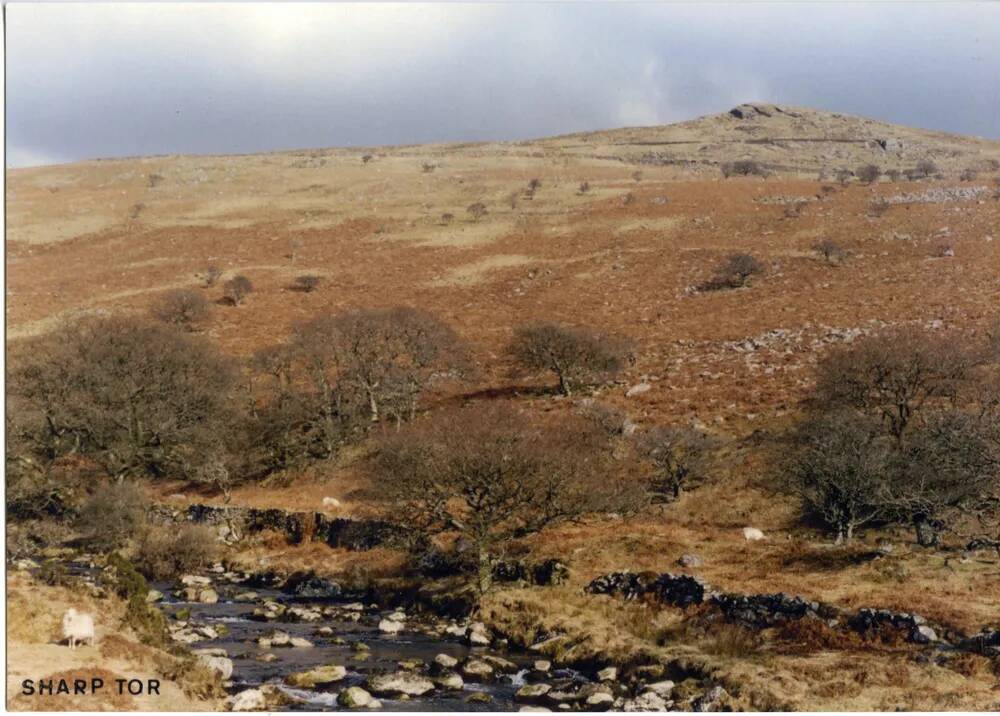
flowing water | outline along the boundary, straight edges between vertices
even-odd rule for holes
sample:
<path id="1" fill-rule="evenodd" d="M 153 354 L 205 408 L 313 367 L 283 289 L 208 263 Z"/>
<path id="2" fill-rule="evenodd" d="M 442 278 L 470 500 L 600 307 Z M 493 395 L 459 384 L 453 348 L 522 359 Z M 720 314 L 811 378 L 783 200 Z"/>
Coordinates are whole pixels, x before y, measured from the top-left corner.
<path id="1" fill-rule="evenodd" d="M 232 589 L 216 583 L 221 598 L 217 604 L 207 604 L 181 601 L 172 596 L 175 584 L 152 585 L 166 595 L 160 606 L 171 616 L 184 609 L 190 609 L 190 623 L 212 626 L 224 624 L 228 631 L 225 635 L 191 644 L 192 649 L 222 648 L 234 662 L 232 679 L 234 692 L 268 683 L 281 684 L 287 675 L 322 665 L 344 665 L 348 671 L 347 677 L 326 691 L 281 687 L 293 700 L 286 710 L 314 710 L 337 709 L 336 692 L 351 685 L 363 686 L 370 674 L 399 671 L 398 661 L 418 658 L 429 665 L 437 654 L 446 654 L 462 661 L 467 657 L 491 652 L 482 648 L 466 646 L 458 637 L 442 637 L 407 629 L 396 635 L 382 634 L 378 628 L 379 620 L 390 613 L 367 605 L 359 621 L 335 616 L 312 622 L 256 621 L 249 618 L 255 608 L 268 599 L 290 605 L 330 607 L 343 606 L 354 600 L 297 599 L 274 589 L 252 589 L 258 596 L 254 602 L 231 602 Z M 522 674 L 503 675 L 488 683 L 470 683 L 467 678 L 463 691 L 438 691 L 408 700 L 380 699 L 385 710 L 403 711 L 422 710 L 467 710 L 490 711 L 517 710 L 512 695 L 523 683 Z M 303 637 L 314 643 L 312 648 L 293 647 L 263 649 L 256 643 L 257 637 L 266 636 L 277 629 L 293 637 Z M 496 654 L 523 667 L 534 659 L 529 654 L 504 652 Z M 490 704 L 466 701 L 473 691 L 483 691 L 491 696 Z M 369 647 L 367 660 L 358 660 L 355 643 L 360 641 Z M 268 663 L 256 658 L 265 653 L 272 653 L 278 658 Z M 324 626 L 333 628 L 333 635 L 317 635 L 317 629 Z"/>

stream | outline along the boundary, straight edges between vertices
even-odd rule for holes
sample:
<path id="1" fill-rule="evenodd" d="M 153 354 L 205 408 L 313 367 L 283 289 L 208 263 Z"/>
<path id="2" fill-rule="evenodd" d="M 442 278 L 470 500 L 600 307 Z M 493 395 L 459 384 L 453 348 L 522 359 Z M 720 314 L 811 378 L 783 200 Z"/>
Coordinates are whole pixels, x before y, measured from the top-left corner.
<path id="1" fill-rule="evenodd" d="M 403 630 L 394 635 L 381 632 L 378 623 L 399 610 L 384 610 L 348 597 L 323 599 L 295 597 L 273 588 L 252 588 L 224 582 L 219 575 L 213 575 L 212 588 L 220 595 L 217 603 L 184 600 L 175 596 L 179 586 L 168 582 L 150 585 L 165 596 L 158 604 L 174 624 L 187 614 L 188 630 L 224 625 L 225 633 L 215 638 L 204 638 L 189 644 L 193 650 L 222 649 L 233 662 L 232 693 L 270 683 L 278 685 L 290 701 L 283 710 L 337 710 L 337 692 L 352 685 L 365 688 L 365 680 L 373 674 L 401 672 L 400 661 L 419 660 L 429 667 L 438 654 L 447 654 L 462 663 L 471 656 L 496 655 L 517 665 L 517 673 L 501 674 L 479 683 L 465 676 L 463 689 L 452 691 L 439 688 L 425 695 L 402 699 L 379 697 L 384 711 L 426 711 L 517 711 L 513 695 L 524 683 L 524 676 L 537 656 L 469 646 L 459 636 L 432 634 L 408 614 Z M 326 665 L 341 665 L 347 668 L 347 677 L 325 688 L 309 689 L 288 687 L 284 682 L 287 675 Z M 322 617 L 316 621 L 252 620 L 254 609 L 270 601 L 287 607 L 322 613 Z M 277 631 L 312 642 L 312 647 L 262 647 L 256 641 Z M 233 597 L 249 591 L 257 595 L 252 601 L 233 601 Z M 490 696 L 489 702 L 467 700 L 474 691 Z M 575 671 L 555 671 L 552 676 L 575 680 Z M 369 647 L 359 659 L 358 641 Z M 428 670 L 426 665 L 414 671 L 427 678 Z M 326 626 L 333 633 L 319 633 Z"/>

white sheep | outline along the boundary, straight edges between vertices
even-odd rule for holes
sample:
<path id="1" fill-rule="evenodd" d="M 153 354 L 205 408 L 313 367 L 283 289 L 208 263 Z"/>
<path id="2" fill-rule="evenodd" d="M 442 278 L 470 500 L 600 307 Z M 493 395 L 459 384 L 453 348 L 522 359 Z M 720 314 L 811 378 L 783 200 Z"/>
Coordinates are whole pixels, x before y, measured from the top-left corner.
<path id="1" fill-rule="evenodd" d="M 752 527 L 744 527 L 742 531 L 746 541 L 756 541 L 765 539 L 765 535 L 760 529 Z"/>
<path id="2" fill-rule="evenodd" d="M 75 649 L 77 644 L 88 640 L 93 647 L 95 640 L 95 634 L 93 618 L 90 614 L 78 612 L 75 608 L 69 608 L 64 615 L 62 623 L 62 627 L 63 635 L 71 649 Z"/>
<path id="3" fill-rule="evenodd" d="M 341 503 L 338 499 L 331 497 L 324 497 L 322 501 L 323 507 L 341 508 Z"/>

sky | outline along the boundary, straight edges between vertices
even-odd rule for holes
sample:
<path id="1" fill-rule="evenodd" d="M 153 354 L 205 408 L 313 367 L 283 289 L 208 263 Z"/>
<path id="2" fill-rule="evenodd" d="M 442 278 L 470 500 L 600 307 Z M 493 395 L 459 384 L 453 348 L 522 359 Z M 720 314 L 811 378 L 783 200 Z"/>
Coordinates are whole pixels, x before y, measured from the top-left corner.
<path id="1" fill-rule="evenodd" d="M 485 140 L 514 140 L 613 127 L 663 124 L 727 110 L 742 102 L 767 101 L 856 114 L 908 125 L 1000 139 L 1000 2 L 860 2 L 392 4 L 188 4 L 8 3 L 6 10 L 6 164 L 15 167 L 106 157 L 184 153 L 247 153 L 283 149 Z"/>

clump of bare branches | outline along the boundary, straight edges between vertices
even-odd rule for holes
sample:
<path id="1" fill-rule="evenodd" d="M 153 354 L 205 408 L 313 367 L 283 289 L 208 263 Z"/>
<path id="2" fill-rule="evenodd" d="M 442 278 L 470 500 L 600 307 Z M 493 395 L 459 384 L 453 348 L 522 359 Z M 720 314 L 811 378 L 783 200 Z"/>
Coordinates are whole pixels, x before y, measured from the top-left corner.
<path id="1" fill-rule="evenodd" d="M 631 343 L 623 338 L 601 333 L 592 329 L 551 322 L 538 322 L 516 327 L 509 350 L 516 362 L 525 369 L 539 371 L 550 371 L 558 377 L 560 393 L 569 396 L 578 387 L 603 383 L 613 378 L 632 360 Z"/>

